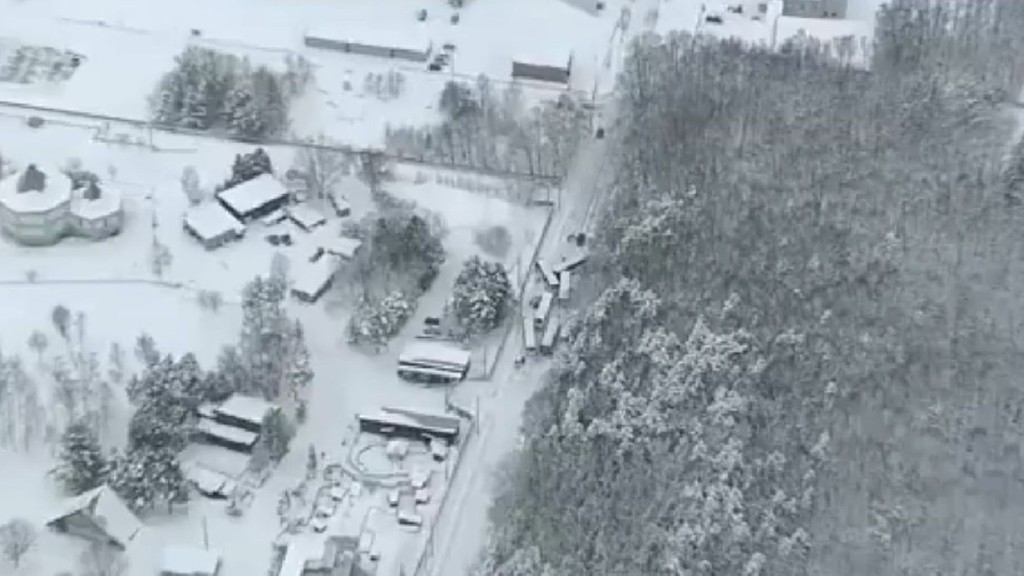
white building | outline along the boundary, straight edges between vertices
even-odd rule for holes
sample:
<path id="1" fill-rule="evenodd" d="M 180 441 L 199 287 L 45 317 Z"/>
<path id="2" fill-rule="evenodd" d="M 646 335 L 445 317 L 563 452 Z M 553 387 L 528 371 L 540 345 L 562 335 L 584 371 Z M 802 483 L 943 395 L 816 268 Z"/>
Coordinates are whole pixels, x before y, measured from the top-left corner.
<path id="1" fill-rule="evenodd" d="M 323 241 L 320 246 L 329 254 L 340 257 L 345 260 L 350 260 L 354 258 L 362 244 L 362 241 L 358 239 L 345 237 L 338 237 Z"/>
<path id="2" fill-rule="evenodd" d="M 216 248 L 232 240 L 242 237 L 245 231 L 245 226 L 221 205 L 214 201 L 190 208 L 186 213 L 183 222 L 184 229 L 208 249 Z"/>
<path id="3" fill-rule="evenodd" d="M 347 22 L 344 27 L 334 26 L 313 29 L 305 32 L 305 46 L 375 57 L 400 59 L 418 62 L 426 62 L 432 51 L 432 42 L 425 27 L 420 24 L 400 29 Z"/>
<path id="4" fill-rule="evenodd" d="M 522 79 L 555 83 L 568 85 L 570 79 L 573 60 L 572 50 L 566 49 L 560 49 L 554 48 L 550 50 L 537 50 L 533 52 L 517 54 L 512 61 L 511 75 L 513 80 Z"/>
<path id="5" fill-rule="evenodd" d="M 217 200 L 240 221 L 245 222 L 267 215 L 284 206 L 290 198 L 290 194 L 287 188 L 271 174 L 262 174 L 255 178 L 241 183 L 216 194 Z"/>
<path id="6" fill-rule="evenodd" d="M 327 219 L 323 214 L 314 208 L 306 205 L 297 205 L 288 209 L 287 214 L 292 221 L 302 229 L 308 232 L 326 223 Z"/>
<path id="7" fill-rule="evenodd" d="M 110 487 L 104 485 L 84 493 L 68 500 L 59 513 L 53 515 L 47 523 L 48 527 L 59 532 L 72 534 L 93 541 L 108 544 L 122 550 L 126 549 L 141 529 L 142 524 Z"/>
<path id="8" fill-rule="evenodd" d="M 96 183 L 73 189 L 71 180 L 60 170 L 43 170 L 33 163 L 23 170 L 0 181 L 0 226 L 7 235 L 20 243 L 28 245 L 51 245 L 68 236 L 77 236 L 94 239 L 100 239 L 115 235 L 121 231 L 124 221 L 122 197 L 117 191 L 103 188 Z"/>
<path id="9" fill-rule="evenodd" d="M 311 303 L 316 302 L 332 284 L 339 264 L 334 257 L 323 256 L 315 262 L 305 264 L 294 273 L 294 279 L 291 290 L 292 294 L 300 300 Z"/>

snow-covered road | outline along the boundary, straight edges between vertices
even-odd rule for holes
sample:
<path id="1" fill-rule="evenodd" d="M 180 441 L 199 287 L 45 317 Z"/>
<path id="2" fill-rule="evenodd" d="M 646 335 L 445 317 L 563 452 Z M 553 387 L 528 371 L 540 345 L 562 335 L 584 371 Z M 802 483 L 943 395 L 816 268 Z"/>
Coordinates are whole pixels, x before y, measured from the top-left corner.
<path id="1" fill-rule="evenodd" d="M 495 472 L 507 455 L 516 447 L 522 420 L 522 409 L 529 397 L 540 387 L 547 362 L 534 361 L 518 371 L 513 366 L 514 353 L 505 353 L 491 381 L 476 383 L 471 387 L 463 386 L 458 395 L 479 397 L 480 427 L 466 454 L 466 466 L 454 479 L 449 498 L 437 521 L 435 528 L 433 556 L 426 569 L 413 576 L 463 576 L 470 570 L 485 544 L 488 531 L 488 513 L 494 489 Z M 583 231 L 592 232 L 601 199 L 597 197 L 598 185 L 609 166 L 606 155 L 607 142 L 615 137 L 609 133 L 606 139 L 589 138 L 579 150 L 567 177 L 553 221 L 539 256 L 549 261 L 558 261 L 569 234 Z M 659 5 L 660 0 L 637 0 L 632 8 L 634 25 L 626 32 L 623 46 L 638 34 L 655 28 L 656 21 L 641 22 L 636 16 L 646 14 Z M 615 97 L 600 98 L 596 116 L 608 130 L 615 125 Z M 614 75 L 622 60 L 615 57 L 613 68 L 605 70 L 605 74 Z M 510 337 L 512 342 L 521 341 L 518 327 Z"/>

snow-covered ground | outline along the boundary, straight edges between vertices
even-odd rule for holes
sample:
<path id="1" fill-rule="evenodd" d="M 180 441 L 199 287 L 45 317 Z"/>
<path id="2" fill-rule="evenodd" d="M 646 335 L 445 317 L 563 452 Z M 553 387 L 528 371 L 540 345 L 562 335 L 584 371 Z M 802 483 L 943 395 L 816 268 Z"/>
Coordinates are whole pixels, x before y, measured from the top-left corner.
<path id="1" fill-rule="evenodd" d="M 171 68 L 173 58 L 191 43 L 229 51 L 257 63 L 281 67 L 287 54 L 303 54 L 315 67 L 316 85 L 296 105 L 291 129 L 298 137 L 327 133 L 339 141 L 356 145 L 379 145 L 386 125 L 421 125 L 437 119 L 436 102 L 445 83 L 454 78 L 472 81 L 484 74 L 500 87 L 510 81 L 512 59 L 523 56 L 561 63 L 571 51 L 573 60 L 572 89 L 590 94 L 600 70 L 600 62 L 609 46 L 623 0 L 612 0 L 598 17 L 561 2 L 546 0 L 508 0 L 471 3 L 460 12 L 460 22 L 454 26 L 449 20 L 452 10 L 445 1 L 396 0 L 392 2 L 309 0 L 217 0 L 216 18 L 211 18 L 207 1 L 191 0 L 158 6 L 123 0 L 84 3 L 61 0 L 27 2 L 0 0 L 0 41 L 73 50 L 85 58 L 68 81 L 26 84 L 0 83 L 0 100 L 142 120 L 148 116 L 147 100 L 160 77 Z M 425 64 L 340 53 L 303 46 L 304 34 L 326 23 L 342 32 L 352 28 L 362 36 L 423 36 L 437 48 L 449 42 L 456 47 L 450 69 L 430 73 Z M 383 74 L 393 70 L 406 75 L 404 94 L 386 102 L 363 92 L 364 79 L 368 73 Z M 530 99 L 558 96 L 559 86 L 524 82 L 524 94 Z M 425 22 L 419 23 L 415 16 L 421 7 L 429 12 Z"/>
<path id="2" fill-rule="evenodd" d="M 48 335 L 47 361 L 64 350 L 51 320 L 51 309 L 59 304 L 86 317 L 85 345 L 105 363 L 110 343 L 121 343 L 131 369 L 134 338 L 143 331 L 152 335 L 160 351 L 178 354 L 194 351 L 203 365 L 210 368 L 220 347 L 235 340 L 240 326 L 239 291 L 254 276 L 267 273 L 276 252 L 285 255 L 293 271 L 304 265 L 322 240 L 338 235 L 342 220 L 331 215 L 326 224 L 308 234 L 287 221 L 268 228 L 254 222 L 244 239 L 209 252 L 184 232 L 180 221 L 189 204 L 179 181 L 184 167 L 194 165 L 206 189 L 226 179 L 234 156 L 254 147 L 182 136 L 155 135 L 153 143 L 160 149 L 95 141 L 101 123 L 53 124 L 32 130 L 21 117 L 0 116 L 0 147 L 5 163 L 58 166 L 73 157 L 124 194 L 126 218 L 122 234 L 101 242 L 68 239 L 52 247 L 22 247 L 0 237 L 0 297 L 1 347 L 6 354 L 20 354 L 39 383 L 44 403 L 48 400 L 47 373 L 27 342 L 34 329 Z M 382 405 L 403 405 L 443 411 L 443 390 L 407 384 L 396 376 L 393 363 L 402 345 L 412 339 L 423 322 L 415 318 L 387 352 L 372 356 L 348 347 L 344 331 L 352 303 L 340 288 L 313 306 L 289 299 L 289 312 L 303 322 L 315 377 L 309 402 L 308 423 L 300 428 L 294 450 L 259 492 L 244 518 L 228 517 L 221 503 L 198 500 L 171 516 L 157 513 L 146 519 L 146 535 L 130 554 L 138 574 L 151 574 L 161 546 L 168 544 L 201 545 L 204 524 L 211 546 L 224 554 L 223 576 L 247 576 L 266 571 L 270 561 L 270 543 L 278 532 L 277 495 L 304 478 L 306 446 L 313 445 L 335 459 L 343 457 L 358 412 L 376 411 Z M 438 214 L 450 230 L 445 242 L 449 257 L 433 289 L 424 296 L 419 309 L 422 315 L 441 308 L 464 258 L 481 252 L 473 242 L 474 232 L 492 226 L 508 227 L 514 244 L 504 260 L 510 268 L 532 251 L 545 215 L 544 210 L 523 208 L 499 199 L 508 184 L 496 179 L 400 165 L 386 189 Z M 20 514 L 40 524 L 58 501 L 43 473 L 52 463 L 50 449 L 42 448 L 30 455 L 2 453 L 0 469 L 18 471 L 0 480 L 0 520 Z M 82 547 L 46 533 L 20 575 L 47 576 L 74 564 Z M 381 528 L 378 537 L 400 539 L 381 542 L 382 565 L 414 564 L 424 536 Z M 339 186 L 358 219 L 373 208 L 368 188 L 355 177 L 345 177 Z M 158 279 L 150 266 L 154 239 L 169 250 L 172 260 Z M 200 307 L 197 296 L 200 290 L 220 291 L 225 302 L 217 312 Z M 267 148 L 277 170 L 291 166 L 294 149 Z M 291 247 L 272 247 L 263 236 L 287 231 L 295 241 Z M 125 422 L 124 392 L 117 391 L 121 403 L 114 421 Z M 139 132 L 130 136 L 148 141 L 149 135 Z"/>

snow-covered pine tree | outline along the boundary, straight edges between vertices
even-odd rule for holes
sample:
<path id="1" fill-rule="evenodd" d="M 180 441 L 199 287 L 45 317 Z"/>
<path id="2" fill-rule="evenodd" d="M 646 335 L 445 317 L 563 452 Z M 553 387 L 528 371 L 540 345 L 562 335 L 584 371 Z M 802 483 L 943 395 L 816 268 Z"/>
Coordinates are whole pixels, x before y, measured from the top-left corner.
<path id="1" fill-rule="evenodd" d="M 506 270 L 500 263 L 486 262 L 475 256 L 465 262 L 462 270 L 456 280 L 453 288 L 452 307 L 456 319 L 469 335 L 482 334 L 498 326 L 503 319 L 512 295 L 512 287 Z"/>
<path id="2" fill-rule="evenodd" d="M 210 124 L 210 112 L 206 100 L 205 93 L 206 89 L 205 82 L 201 80 L 195 84 L 189 84 L 185 86 L 182 106 L 181 121 L 181 125 L 186 128 L 204 130 L 208 128 Z"/>
<path id="3" fill-rule="evenodd" d="M 279 461 L 287 454 L 291 442 L 295 435 L 295 429 L 282 410 L 274 410 L 265 417 L 262 424 L 260 440 L 265 447 L 270 458 L 275 461 Z"/>
<path id="4" fill-rule="evenodd" d="M 115 452 L 111 459 L 112 463 L 108 484 L 118 495 L 130 509 L 137 513 L 151 509 L 157 500 L 156 491 L 143 459 L 143 451 L 135 450 L 126 453 L 119 453 Z"/>
<path id="5" fill-rule="evenodd" d="M 259 106 L 253 94 L 253 88 L 250 82 L 246 82 L 229 92 L 225 105 L 225 114 L 227 121 L 227 127 L 231 134 L 237 137 L 249 140 L 259 139 L 265 133 L 265 126 Z"/>
<path id="6" fill-rule="evenodd" d="M 218 357 L 216 371 L 216 381 L 210 384 L 211 393 L 223 394 L 225 398 L 232 393 L 250 391 L 248 370 L 236 346 L 225 346 Z"/>
<path id="7" fill-rule="evenodd" d="M 291 354 L 286 379 L 289 392 L 296 401 L 302 397 L 302 393 L 313 379 L 314 374 L 310 365 L 310 355 L 305 342 L 304 331 L 300 322 L 296 319 L 291 336 Z"/>
<path id="8" fill-rule="evenodd" d="M 261 132 L 255 136 L 262 137 L 279 133 L 287 126 L 287 104 L 285 96 L 285 90 L 278 75 L 265 67 L 259 67 L 252 73 L 252 89 L 253 97 L 258 112 L 261 125 Z"/>
<path id="9" fill-rule="evenodd" d="M 243 292 L 242 306 L 243 312 L 243 323 L 239 346 L 239 351 L 253 390 L 269 399 L 277 398 L 280 392 L 281 379 L 285 376 L 284 369 L 291 328 L 283 308 L 283 303 L 286 293 L 286 287 L 277 281 L 257 277 L 247 285 Z"/>
<path id="10" fill-rule="evenodd" d="M 103 484 L 109 471 L 109 463 L 105 457 L 95 432 L 85 422 L 74 422 L 66 428 L 61 438 L 60 464 L 54 471 L 55 478 L 60 482 L 67 493 L 77 495 Z"/>
<path id="11" fill-rule="evenodd" d="M 140 455 L 146 471 L 146 476 L 153 489 L 154 502 L 166 503 L 169 513 L 172 509 L 173 504 L 188 501 L 188 482 L 181 468 L 177 458 L 177 451 L 166 447 L 160 447 L 144 450 Z"/>

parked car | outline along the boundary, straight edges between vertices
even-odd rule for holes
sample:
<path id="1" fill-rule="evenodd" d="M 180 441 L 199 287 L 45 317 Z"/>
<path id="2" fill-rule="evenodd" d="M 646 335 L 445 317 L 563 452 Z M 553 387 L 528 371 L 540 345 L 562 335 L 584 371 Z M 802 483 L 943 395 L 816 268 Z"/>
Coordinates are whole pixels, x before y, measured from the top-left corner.
<path id="1" fill-rule="evenodd" d="M 718 24 L 722 24 L 724 20 L 722 15 L 717 13 L 710 13 L 705 16 L 705 21 L 708 23 Z"/>
<path id="2" fill-rule="evenodd" d="M 430 62 L 427 67 L 428 71 L 440 71 L 441 69 L 441 65 L 436 62 Z"/>

